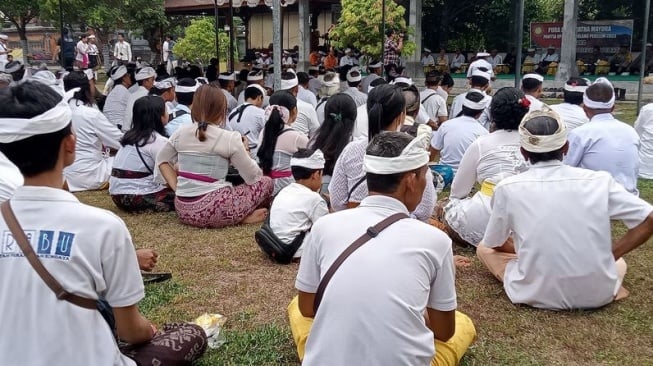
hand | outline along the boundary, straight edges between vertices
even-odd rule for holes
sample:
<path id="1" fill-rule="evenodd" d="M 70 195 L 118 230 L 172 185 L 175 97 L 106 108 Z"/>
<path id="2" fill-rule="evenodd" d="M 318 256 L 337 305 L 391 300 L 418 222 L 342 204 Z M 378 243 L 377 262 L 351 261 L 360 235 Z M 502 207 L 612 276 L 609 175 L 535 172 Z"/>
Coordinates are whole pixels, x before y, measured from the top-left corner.
<path id="1" fill-rule="evenodd" d="M 149 249 L 146 248 L 142 249 L 137 249 L 136 251 L 137 259 L 139 264 L 139 268 L 143 271 L 149 272 L 153 270 L 157 262 L 158 258 L 158 253 L 153 249 Z"/>
<path id="2" fill-rule="evenodd" d="M 458 268 L 462 268 L 469 267 L 471 264 L 471 260 L 468 258 L 464 256 L 458 255 L 454 255 L 454 263 L 457 269 Z"/>
<path id="3" fill-rule="evenodd" d="M 245 136 L 241 136 L 241 139 L 246 151 L 249 152 L 250 152 L 249 144 L 248 140 Z"/>

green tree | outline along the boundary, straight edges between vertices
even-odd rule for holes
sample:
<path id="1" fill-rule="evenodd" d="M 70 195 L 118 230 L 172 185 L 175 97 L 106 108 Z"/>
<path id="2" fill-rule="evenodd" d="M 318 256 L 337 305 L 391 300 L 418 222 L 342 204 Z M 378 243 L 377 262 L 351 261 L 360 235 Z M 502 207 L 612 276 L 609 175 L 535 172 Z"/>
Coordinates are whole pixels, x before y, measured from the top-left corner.
<path id="1" fill-rule="evenodd" d="M 200 18 L 192 20 L 190 25 L 184 29 L 184 36 L 178 39 L 174 47 L 174 52 L 177 56 L 189 61 L 194 62 L 198 60 L 206 65 L 210 59 L 216 56 L 215 31 L 214 19 L 209 17 Z M 226 60 L 228 54 L 229 42 L 229 36 L 224 32 L 219 32 L 220 42 L 220 60 Z"/>
<path id="2" fill-rule="evenodd" d="M 28 59 L 27 58 L 29 52 L 26 31 L 26 27 L 29 22 L 36 17 L 38 17 L 41 9 L 41 2 L 38 0 L 19 0 L 5 1 L 3 0 L 0 4 L 0 13 L 5 21 L 8 21 L 13 24 L 16 28 L 20 38 L 23 51 L 23 63 L 27 64 Z"/>
<path id="3" fill-rule="evenodd" d="M 330 34 L 333 44 L 338 47 L 345 47 L 352 46 L 375 57 L 381 57 L 383 49 L 383 42 L 385 37 L 382 33 L 382 5 L 385 1 L 386 11 L 386 28 L 391 28 L 400 33 L 412 34 L 413 30 L 407 27 L 405 17 L 405 8 L 392 0 L 341 0 L 342 12 L 338 23 Z M 402 51 L 402 55 L 412 55 L 415 51 L 415 43 L 411 41 L 406 41 Z"/>

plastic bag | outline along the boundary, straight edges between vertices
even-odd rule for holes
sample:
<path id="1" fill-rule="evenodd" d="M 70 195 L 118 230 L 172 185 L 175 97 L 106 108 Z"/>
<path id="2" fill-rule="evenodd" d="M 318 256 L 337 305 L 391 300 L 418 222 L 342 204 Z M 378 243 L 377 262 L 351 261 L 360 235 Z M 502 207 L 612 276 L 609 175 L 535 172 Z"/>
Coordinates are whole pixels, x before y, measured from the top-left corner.
<path id="1" fill-rule="evenodd" d="M 220 314 L 210 314 L 206 313 L 196 318 L 193 323 L 203 328 L 205 332 L 207 337 L 208 347 L 212 349 L 216 349 L 226 343 L 226 339 L 223 327 L 226 322 L 226 317 Z"/>

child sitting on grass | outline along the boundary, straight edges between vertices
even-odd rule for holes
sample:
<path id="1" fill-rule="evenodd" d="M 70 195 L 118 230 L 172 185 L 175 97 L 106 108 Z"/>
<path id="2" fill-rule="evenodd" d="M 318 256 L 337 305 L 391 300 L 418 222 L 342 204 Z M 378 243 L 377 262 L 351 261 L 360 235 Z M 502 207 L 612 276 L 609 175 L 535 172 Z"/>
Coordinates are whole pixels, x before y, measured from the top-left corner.
<path id="1" fill-rule="evenodd" d="M 321 186 L 322 176 L 325 160 L 323 153 L 319 150 L 299 149 L 291 158 L 290 165 L 295 182 L 290 184 L 281 190 L 275 198 L 272 204 L 267 222 L 263 226 L 257 233 L 257 240 L 262 249 L 275 260 L 282 263 L 300 259 L 302 252 L 302 244 L 304 237 L 318 218 L 328 214 L 327 204 L 318 192 Z"/>

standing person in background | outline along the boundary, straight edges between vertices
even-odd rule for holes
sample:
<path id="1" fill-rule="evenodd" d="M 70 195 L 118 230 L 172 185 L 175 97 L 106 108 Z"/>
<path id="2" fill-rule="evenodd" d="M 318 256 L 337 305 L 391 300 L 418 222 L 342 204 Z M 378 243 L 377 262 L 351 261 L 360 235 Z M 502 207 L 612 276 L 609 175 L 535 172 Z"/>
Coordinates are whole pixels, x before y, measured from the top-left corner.
<path id="1" fill-rule="evenodd" d="M 7 44 L 8 38 L 9 37 L 5 34 L 0 34 L 0 71 L 4 71 L 4 66 L 8 63 L 7 56 L 8 55 L 10 50 L 9 49 Z"/>
<path id="2" fill-rule="evenodd" d="M 113 55 L 115 59 L 118 64 L 125 64 L 131 62 L 132 58 L 132 52 L 130 44 L 124 40 L 124 36 L 123 32 L 118 34 L 118 39 L 114 47 Z"/>
<path id="3" fill-rule="evenodd" d="M 86 34 L 82 34 L 79 41 L 77 42 L 75 50 L 76 54 L 75 59 L 75 66 L 79 69 L 83 70 L 88 68 L 88 37 Z"/>
<path id="4" fill-rule="evenodd" d="M 95 35 L 89 35 L 88 38 L 88 53 L 89 63 L 88 67 L 96 71 L 99 67 L 99 51 L 96 43 L 96 39 Z"/>
<path id="5" fill-rule="evenodd" d="M 162 46 L 162 60 L 165 65 L 167 73 L 171 76 L 174 69 L 174 65 L 172 64 L 173 58 L 173 52 L 174 42 L 172 36 L 168 35 L 165 40 Z"/>
<path id="6" fill-rule="evenodd" d="M 384 44 L 383 57 L 383 63 L 386 68 L 392 65 L 399 66 L 399 56 L 403 47 L 403 34 L 399 34 L 395 35 L 395 30 L 390 28 L 386 30 L 386 39 Z"/>
<path id="7" fill-rule="evenodd" d="M 72 71 L 75 59 L 75 42 L 70 33 L 69 28 L 63 28 L 63 44 L 61 44 L 61 39 L 56 40 L 58 45 L 59 45 L 61 54 L 59 59 L 63 59 L 63 64 L 66 71 Z"/>

